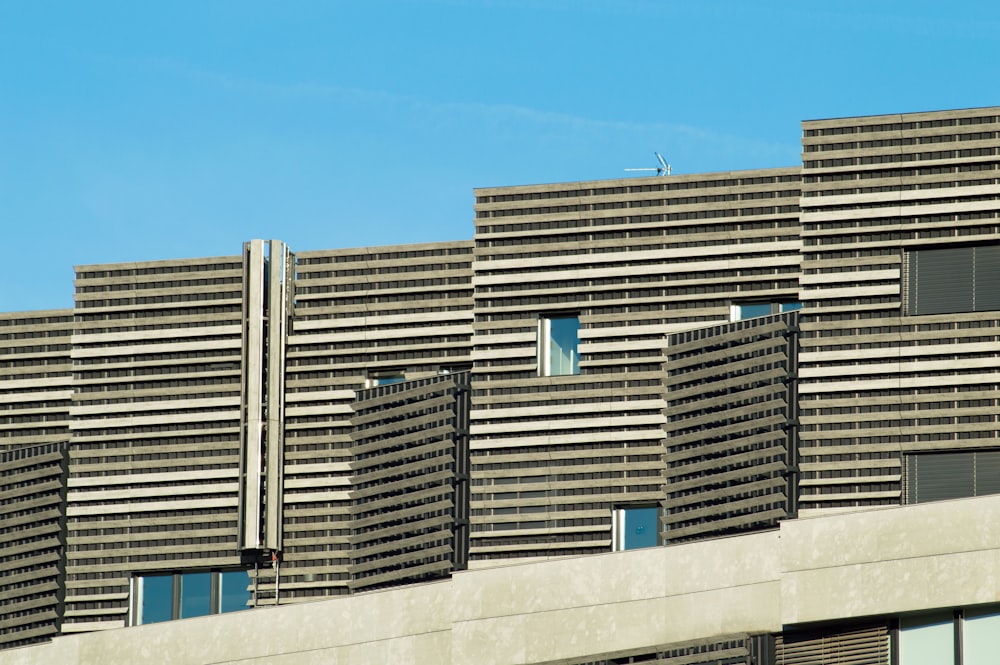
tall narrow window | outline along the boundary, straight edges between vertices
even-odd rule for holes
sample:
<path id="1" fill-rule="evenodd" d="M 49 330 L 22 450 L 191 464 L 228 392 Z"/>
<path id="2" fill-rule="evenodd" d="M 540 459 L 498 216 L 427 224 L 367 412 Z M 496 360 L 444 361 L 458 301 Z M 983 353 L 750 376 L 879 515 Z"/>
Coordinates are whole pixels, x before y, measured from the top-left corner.
<path id="1" fill-rule="evenodd" d="M 172 608 L 174 604 L 173 593 L 173 575 L 168 575 L 143 577 L 136 579 L 138 599 L 138 623 L 148 624 L 169 621 L 173 618 Z"/>
<path id="2" fill-rule="evenodd" d="M 212 573 L 194 573 L 180 576 L 181 592 L 180 618 L 188 618 L 207 615 L 212 613 L 212 601 L 211 597 Z"/>
<path id="3" fill-rule="evenodd" d="M 560 316 L 540 317 L 539 321 L 538 342 L 538 349 L 539 375 L 544 376 L 551 376 L 574 375 L 580 373 L 578 348 L 580 327 L 579 318 L 575 316 Z"/>

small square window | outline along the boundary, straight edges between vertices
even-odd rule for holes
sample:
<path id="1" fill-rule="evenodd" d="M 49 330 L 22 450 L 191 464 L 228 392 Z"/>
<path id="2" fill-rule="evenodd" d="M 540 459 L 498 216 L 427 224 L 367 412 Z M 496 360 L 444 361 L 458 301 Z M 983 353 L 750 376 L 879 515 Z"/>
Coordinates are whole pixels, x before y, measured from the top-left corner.
<path id="1" fill-rule="evenodd" d="M 538 367 L 540 376 L 554 376 L 575 375 L 580 373 L 578 345 L 580 325 L 578 316 L 540 316 L 538 335 Z"/>
<path id="2" fill-rule="evenodd" d="M 660 544 L 660 526 L 659 522 L 660 508 L 656 506 L 629 506 L 614 509 L 613 518 L 613 550 L 618 551 L 654 547 Z"/>

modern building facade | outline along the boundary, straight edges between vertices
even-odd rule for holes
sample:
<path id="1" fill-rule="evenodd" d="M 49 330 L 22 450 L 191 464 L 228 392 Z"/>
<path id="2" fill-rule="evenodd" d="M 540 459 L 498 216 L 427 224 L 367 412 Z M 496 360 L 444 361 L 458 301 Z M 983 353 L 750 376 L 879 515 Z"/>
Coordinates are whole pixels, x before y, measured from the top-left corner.
<path id="1" fill-rule="evenodd" d="M 76 267 L 74 309 L 0 315 L 0 591 L 0 646 L 0 662 L 85 662 L 146 637 L 169 641 L 222 629 L 245 637 L 232 653 L 176 651 L 162 662 L 246 662 L 275 653 L 293 663 L 335 657 L 345 662 L 555 663 L 981 663 L 1000 634 L 1000 532 L 992 528 L 1000 485 L 1000 108 L 804 121 L 801 166 L 747 171 L 478 189 L 472 241 L 300 252 L 277 241 L 250 241 L 230 257 Z M 305 636 L 296 628 L 376 611 L 401 624 L 383 631 L 340 626 Z M 249 635 L 265 624 L 283 628 L 271 651 Z"/>

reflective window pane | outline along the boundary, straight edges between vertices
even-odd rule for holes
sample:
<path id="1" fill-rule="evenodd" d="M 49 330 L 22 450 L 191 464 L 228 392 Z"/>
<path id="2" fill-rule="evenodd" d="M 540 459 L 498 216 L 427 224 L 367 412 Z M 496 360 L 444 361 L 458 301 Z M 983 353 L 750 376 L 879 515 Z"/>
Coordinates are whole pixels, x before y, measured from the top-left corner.
<path id="1" fill-rule="evenodd" d="M 780 311 L 785 312 L 801 310 L 803 306 L 801 302 L 790 302 L 786 303 L 782 303 L 780 306 Z"/>
<path id="2" fill-rule="evenodd" d="M 208 615 L 211 611 L 211 573 L 196 573 L 194 574 L 186 574 L 181 577 L 181 593 L 180 618 L 185 618 Z"/>
<path id="3" fill-rule="evenodd" d="M 550 318 L 549 343 L 549 375 L 551 376 L 579 374 L 578 338 L 580 326 L 579 319 L 575 317 Z"/>
<path id="4" fill-rule="evenodd" d="M 770 315 L 772 312 L 772 305 L 769 303 L 762 303 L 758 304 L 744 304 L 740 306 L 739 319 L 746 319 Z"/>
<path id="5" fill-rule="evenodd" d="M 221 573 L 220 578 L 221 595 L 220 602 L 220 611 L 223 613 L 248 609 L 248 603 L 250 599 L 250 580 L 248 571 L 232 571 Z"/>
<path id="6" fill-rule="evenodd" d="M 623 550 L 636 549 L 656 546 L 658 542 L 658 532 L 659 526 L 658 519 L 659 509 L 655 507 L 644 507 L 624 509 L 623 544 Z"/>
<path id="7" fill-rule="evenodd" d="M 899 665 L 954 665 L 954 622 L 950 612 L 932 615 L 901 619 L 899 646 L 900 652 Z"/>
<path id="8" fill-rule="evenodd" d="M 995 665 L 998 661 L 1000 650 L 1000 611 L 994 608 L 989 613 L 982 611 L 966 611 L 963 628 L 963 659 L 964 665 Z"/>
<path id="9" fill-rule="evenodd" d="M 173 577 L 169 574 L 159 576 L 150 576 L 139 578 L 137 583 L 141 585 L 141 602 L 140 615 L 137 623 L 148 624 L 172 620 L 173 582 Z"/>

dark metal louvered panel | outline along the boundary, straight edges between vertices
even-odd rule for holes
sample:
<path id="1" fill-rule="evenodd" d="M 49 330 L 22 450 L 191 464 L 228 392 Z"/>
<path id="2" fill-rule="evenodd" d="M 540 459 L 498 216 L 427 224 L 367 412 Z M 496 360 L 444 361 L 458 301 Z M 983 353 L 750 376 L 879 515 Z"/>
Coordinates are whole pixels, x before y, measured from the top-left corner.
<path id="1" fill-rule="evenodd" d="M 919 503 L 975 496 L 974 465 L 974 452 L 959 452 L 957 453 L 942 453 L 919 455 L 910 455 L 907 460 L 907 491 L 908 503 Z"/>
<path id="2" fill-rule="evenodd" d="M 909 268 L 909 313 L 914 315 L 965 312 L 973 311 L 973 251 L 971 247 L 954 247 L 923 250 L 911 252 Z"/>
<path id="3" fill-rule="evenodd" d="M 355 591 L 443 576 L 465 563 L 465 540 L 461 531 L 466 520 L 461 458 L 467 456 L 466 423 L 468 408 L 467 372 L 378 387 L 360 393 L 354 408 L 351 459 L 351 518 L 349 588 Z"/>
<path id="4" fill-rule="evenodd" d="M 977 496 L 1000 494 L 1000 451 L 976 451 L 975 478 L 975 488 Z"/>
<path id="5" fill-rule="evenodd" d="M 775 665 L 889 665 L 889 631 L 887 625 L 876 625 L 846 630 L 832 631 L 787 632 L 777 636 L 775 646 Z"/>
<path id="6" fill-rule="evenodd" d="M 681 542 L 771 526 L 789 513 L 788 476 L 790 445 L 794 443 L 789 394 L 794 362 L 796 314 L 791 313 L 734 323 L 671 336 L 667 352 L 666 467 L 667 480 L 663 530 L 665 542 Z"/>
<path id="7" fill-rule="evenodd" d="M 908 455 L 906 484 L 907 490 L 907 503 L 919 503 L 1000 493 L 1000 451 L 978 451 L 940 452 Z"/>
<path id="8" fill-rule="evenodd" d="M 982 246 L 977 246 L 974 251 L 974 307 L 975 311 L 993 311 L 1000 310 L 1000 243 Z"/>
<path id="9" fill-rule="evenodd" d="M 947 247 L 910 251 L 908 260 L 907 275 L 907 310 L 910 315 L 935 314 L 1000 310 L 1000 244 L 976 246 Z"/>

